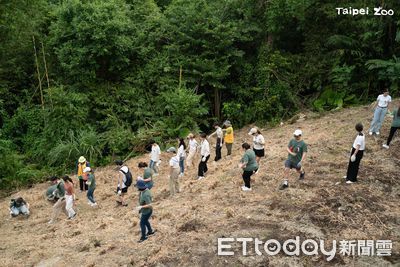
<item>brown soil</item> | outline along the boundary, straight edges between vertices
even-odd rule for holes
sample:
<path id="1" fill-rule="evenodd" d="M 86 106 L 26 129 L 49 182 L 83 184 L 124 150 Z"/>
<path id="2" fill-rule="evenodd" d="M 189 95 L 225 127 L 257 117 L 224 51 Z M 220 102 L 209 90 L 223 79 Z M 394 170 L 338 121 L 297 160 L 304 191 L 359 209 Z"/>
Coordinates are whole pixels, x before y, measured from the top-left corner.
<path id="1" fill-rule="evenodd" d="M 241 171 L 236 167 L 241 155 L 238 142 L 249 139 L 245 129 L 236 132 L 236 142 L 232 159 L 223 158 L 218 164 L 210 163 L 208 176 L 202 181 L 194 181 L 197 167 L 188 171 L 181 180 L 182 192 L 173 197 L 168 196 L 168 155 L 163 153 L 160 175 L 155 177 L 154 200 L 154 214 L 151 223 L 158 232 L 144 243 L 138 244 L 139 234 L 139 216 L 132 210 L 137 204 L 137 192 L 130 187 L 128 207 L 116 207 L 114 191 L 116 172 L 114 166 L 96 169 L 97 186 L 95 197 L 99 204 L 98 208 L 89 207 L 84 193 L 77 193 L 78 199 L 76 209 L 78 213 L 77 218 L 69 222 L 62 213 L 56 225 L 47 225 L 52 211 L 51 204 L 44 199 L 43 194 L 49 184 L 37 184 L 32 188 L 22 190 L 12 196 L 23 196 L 31 205 L 31 215 L 29 219 L 20 218 L 12 219 L 8 216 L 8 198 L 0 199 L 0 266 L 7 266 L 327 266 L 387 266 L 400 264 L 400 208 L 399 204 L 400 190 L 399 168 L 400 164 L 400 139 L 396 137 L 388 151 L 380 147 L 387 136 L 391 120 L 387 118 L 379 138 L 367 136 L 367 150 L 360 169 L 359 183 L 347 186 L 342 178 L 346 170 L 349 152 L 354 136 L 354 124 L 360 121 L 368 127 L 373 112 L 367 106 L 328 113 L 321 118 L 309 112 L 292 124 L 285 124 L 277 128 L 262 130 L 267 142 L 267 154 L 255 179 L 252 192 L 241 193 Z M 257 256 L 251 248 L 247 257 L 239 255 L 242 246 L 235 245 L 235 256 L 217 256 L 217 237 L 256 237 L 265 241 L 273 238 L 281 241 L 297 236 L 319 240 L 372 240 L 391 239 L 393 243 L 392 257 L 351 257 L 338 255 L 330 262 L 326 262 L 324 256 L 312 256 L 288 257 L 281 253 L 275 256 Z M 296 173 L 291 173 L 290 188 L 284 191 L 277 190 L 282 180 L 283 162 L 287 156 L 285 148 L 296 127 L 303 129 L 305 141 L 309 144 L 309 154 L 305 167 L 307 172 L 305 181 L 299 182 Z M 129 160 L 128 164 L 136 177 L 138 173 L 136 166 L 139 161 L 148 161 L 148 155 Z"/>

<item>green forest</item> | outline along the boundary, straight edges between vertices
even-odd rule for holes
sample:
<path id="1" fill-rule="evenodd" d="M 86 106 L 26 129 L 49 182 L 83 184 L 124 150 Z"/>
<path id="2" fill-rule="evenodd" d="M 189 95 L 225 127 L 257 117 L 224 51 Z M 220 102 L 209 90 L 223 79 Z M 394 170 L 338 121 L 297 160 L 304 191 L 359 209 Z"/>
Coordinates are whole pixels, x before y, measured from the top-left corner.
<path id="1" fill-rule="evenodd" d="M 130 153 L 142 153 L 150 139 L 162 142 L 184 136 L 189 132 L 210 131 L 213 122 L 229 119 L 236 129 L 250 123 L 273 125 L 292 116 L 300 110 L 309 109 L 319 112 L 365 103 L 373 100 L 386 86 L 394 97 L 398 96 L 400 79 L 400 1 L 255 0 L 87 0 L 24 0 L 16 1 L 0 0 L 0 188 L 14 188 L 39 182 L 49 175 L 73 171 L 78 156 L 83 155 L 95 166 L 107 165 L 116 158 L 124 158 Z M 370 15 L 337 15 L 337 7 L 369 7 Z M 394 15 L 374 16 L 373 7 L 394 10 Z"/>

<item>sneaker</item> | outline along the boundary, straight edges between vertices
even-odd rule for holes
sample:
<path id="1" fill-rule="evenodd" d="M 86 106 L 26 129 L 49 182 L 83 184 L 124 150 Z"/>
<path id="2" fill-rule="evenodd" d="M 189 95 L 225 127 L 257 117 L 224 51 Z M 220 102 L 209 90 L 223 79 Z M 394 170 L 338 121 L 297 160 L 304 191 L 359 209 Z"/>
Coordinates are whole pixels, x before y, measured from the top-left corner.
<path id="1" fill-rule="evenodd" d="M 97 205 L 96 201 L 95 203 L 92 203 L 91 205 L 92 207 L 96 207 Z"/>
<path id="2" fill-rule="evenodd" d="M 279 188 L 279 190 L 283 190 L 289 187 L 288 183 L 286 181 L 284 182 L 283 182 Z"/>
<path id="3" fill-rule="evenodd" d="M 204 179 L 204 176 L 199 176 L 197 180 L 201 180 Z"/>
<path id="4" fill-rule="evenodd" d="M 299 179 L 300 180 L 304 180 L 305 176 L 305 172 L 304 171 L 300 174 Z"/>
<path id="5" fill-rule="evenodd" d="M 67 219 L 71 220 L 75 218 L 74 217 L 76 216 L 76 214 L 75 212 L 74 215 L 73 215 Z"/>
<path id="6" fill-rule="evenodd" d="M 382 147 L 386 149 L 389 149 L 389 146 L 385 144 L 383 144 Z"/>
<path id="7" fill-rule="evenodd" d="M 376 132 L 376 135 L 380 135 L 380 132 Z"/>
<path id="8" fill-rule="evenodd" d="M 94 204 L 90 201 L 88 201 L 88 204 L 90 205 Z"/>
<path id="9" fill-rule="evenodd" d="M 369 134 L 370 135 L 372 136 L 373 134 L 374 133 L 370 131 Z"/>
<path id="10" fill-rule="evenodd" d="M 184 173 L 180 173 L 179 176 L 179 177 L 183 177 L 184 175 Z"/>
<path id="11" fill-rule="evenodd" d="M 352 184 L 355 183 L 349 180 L 345 182 L 347 183 L 345 184 Z"/>
<path id="12" fill-rule="evenodd" d="M 341 178 L 346 179 L 347 179 L 347 176 L 344 176 Z"/>
<path id="13" fill-rule="evenodd" d="M 251 191 L 252 189 L 245 186 L 243 186 L 242 189 L 242 191 Z"/>
<path id="14" fill-rule="evenodd" d="M 50 224 L 54 224 L 54 222 L 55 221 L 51 220 L 47 223 Z"/>
<path id="15" fill-rule="evenodd" d="M 147 241 L 147 237 L 143 238 L 142 238 L 137 242 L 140 243 L 141 243 L 145 241 L 146 239 Z"/>
<path id="16" fill-rule="evenodd" d="M 147 235 L 148 236 L 154 235 L 157 231 L 158 230 L 153 230 L 152 232 L 148 232 Z"/>

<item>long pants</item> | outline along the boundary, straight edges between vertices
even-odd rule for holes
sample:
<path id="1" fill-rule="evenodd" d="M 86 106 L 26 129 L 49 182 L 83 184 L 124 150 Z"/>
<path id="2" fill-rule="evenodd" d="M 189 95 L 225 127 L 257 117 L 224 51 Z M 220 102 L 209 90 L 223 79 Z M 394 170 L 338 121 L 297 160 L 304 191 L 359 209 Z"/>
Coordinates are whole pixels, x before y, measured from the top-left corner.
<path id="1" fill-rule="evenodd" d="M 191 167 L 196 154 L 196 150 L 189 150 L 188 156 L 186 160 L 186 163 L 187 167 Z"/>
<path id="2" fill-rule="evenodd" d="M 389 145 L 392 140 L 394 136 L 394 135 L 399 128 L 400 130 L 400 127 L 391 127 L 390 132 L 386 143 L 389 147 Z"/>
<path id="3" fill-rule="evenodd" d="M 203 177 L 208 170 L 207 163 L 208 159 L 209 161 L 210 155 L 209 155 L 205 158 L 207 159 L 203 162 L 202 160 L 203 156 L 201 156 L 201 158 L 198 169 L 198 176 L 199 176 Z"/>
<path id="4" fill-rule="evenodd" d="M 227 152 L 227 156 L 231 155 L 232 151 L 232 149 L 233 143 L 226 143 Z"/>
<path id="5" fill-rule="evenodd" d="M 14 206 L 10 208 L 11 211 L 10 212 L 12 216 L 16 216 L 20 214 L 29 215 L 29 210 L 26 205 L 23 205 L 19 207 L 14 207 Z"/>
<path id="6" fill-rule="evenodd" d="M 222 142 L 221 138 L 217 138 L 216 148 L 216 152 L 215 159 L 213 160 L 217 161 L 220 160 L 222 156 L 221 155 L 221 151 L 222 149 L 221 140 Z"/>
<path id="7" fill-rule="evenodd" d="M 243 180 L 245 185 L 247 188 L 251 188 L 251 183 L 250 185 L 251 180 L 251 177 L 254 173 L 254 171 L 244 171 L 242 175 Z"/>
<path id="8" fill-rule="evenodd" d="M 157 174 L 158 172 L 157 162 L 156 162 L 152 160 L 150 160 L 149 166 L 154 172 L 155 173 Z"/>
<path id="9" fill-rule="evenodd" d="M 68 214 L 69 219 L 70 218 L 74 216 L 75 215 L 75 211 L 73 209 L 73 196 L 71 195 L 66 195 L 65 198 L 66 205 L 65 208 Z"/>
<path id="10" fill-rule="evenodd" d="M 352 163 L 350 159 L 349 162 L 346 178 L 347 176 L 346 180 L 351 180 L 349 181 L 355 182 L 357 181 L 357 177 L 359 169 L 360 162 L 363 157 L 364 151 L 359 150 L 357 154 L 356 155 L 356 160 L 353 162 Z M 354 154 L 355 148 L 352 148 L 351 156 L 352 155 Z"/>
<path id="11" fill-rule="evenodd" d="M 82 191 L 87 191 L 88 189 L 88 185 L 87 185 L 85 180 L 82 178 L 79 179 L 80 189 Z"/>
<path id="12" fill-rule="evenodd" d="M 90 188 L 87 192 L 87 196 L 88 200 L 92 203 L 96 203 L 96 202 L 93 195 L 94 193 L 95 188 Z"/>
<path id="13" fill-rule="evenodd" d="M 152 214 L 152 209 L 151 212 L 147 214 L 142 214 L 141 217 L 140 221 L 141 235 L 141 239 L 145 239 L 147 234 L 153 232 L 153 231 L 150 224 L 149 220 Z M 147 233 L 146 232 L 146 227 L 147 229 Z"/>
<path id="14" fill-rule="evenodd" d="M 181 173 L 183 174 L 184 172 L 184 161 L 185 161 L 183 158 L 179 160 L 180 172 Z"/>
<path id="15" fill-rule="evenodd" d="M 58 199 L 56 203 L 53 206 L 53 212 L 51 220 L 54 221 L 56 220 L 61 212 L 64 212 L 68 217 L 68 213 L 66 209 L 66 203 L 65 198 L 61 198 L 63 199 Z"/>
<path id="16" fill-rule="evenodd" d="M 369 131 L 370 132 L 376 133 L 379 132 L 383 122 L 384 122 L 384 119 L 387 112 L 387 108 L 381 108 L 378 106 L 377 106 L 374 112 L 374 116 L 372 121 L 371 124 Z"/>
<path id="17" fill-rule="evenodd" d="M 173 195 L 178 192 L 179 192 L 179 183 L 178 179 L 179 179 L 180 168 L 174 168 L 172 172 L 171 172 L 169 184 L 170 190 L 170 194 Z"/>

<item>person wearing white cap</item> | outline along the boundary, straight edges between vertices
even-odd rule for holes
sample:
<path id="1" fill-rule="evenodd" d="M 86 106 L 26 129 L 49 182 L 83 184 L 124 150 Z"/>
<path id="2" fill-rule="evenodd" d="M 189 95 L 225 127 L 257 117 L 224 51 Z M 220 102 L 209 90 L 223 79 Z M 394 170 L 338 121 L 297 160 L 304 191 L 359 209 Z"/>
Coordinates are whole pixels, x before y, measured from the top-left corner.
<path id="1" fill-rule="evenodd" d="M 170 195 L 172 196 L 180 192 L 179 187 L 179 181 L 180 167 L 179 160 L 180 162 L 179 156 L 175 147 L 169 147 L 166 152 L 169 153 L 173 154 L 169 162 L 170 170 L 169 181 Z"/>
<path id="2" fill-rule="evenodd" d="M 256 155 L 256 159 L 258 167 L 260 164 L 260 159 L 265 156 L 265 150 L 264 148 L 265 144 L 265 140 L 259 129 L 255 127 L 252 127 L 248 134 L 252 136 L 253 136 L 253 149 Z"/>
<path id="3" fill-rule="evenodd" d="M 200 151 L 201 159 L 198 168 L 198 180 L 200 180 L 204 178 L 206 172 L 208 171 L 207 162 L 209 160 L 210 156 L 210 148 L 209 143 L 207 140 L 207 136 L 205 133 L 201 133 L 200 135 L 201 143 L 201 147 Z"/>
<path id="4" fill-rule="evenodd" d="M 87 192 L 88 204 L 92 206 L 92 207 L 97 206 L 97 204 L 94 198 L 94 195 L 93 195 L 96 188 L 96 186 L 95 177 L 91 168 L 90 167 L 86 167 L 84 170 L 84 172 L 87 176 L 87 181 L 86 183 L 89 187 Z"/>
<path id="5" fill-rule="evenodd" d="M 79 180 L 80 188 L 80 192 L 89 190 L 88 189 L 88 186 L 84 183 L 86 182 L 85 178 L 83 174 L 83 170 L 87 167 L 90 167 L 90 164 L 83 155 L 78 160 L 76 168 L 77 170 L 77 176 Z"/>
<path id="6" fill-rule="evenodd" d="M 291 169 L 295 168 L 300 175 L 299 180 L 303 180 L 305 176 L 305 172 L 303 167 L 303 163 L 307 154 L 307 145 L 302 139 L 302 132 L 299 128 L 293 133 L 294 137 L 289 143 L 287 149 L 288 154 L 288 158 L 285 162 L 284 181 L 280 187 L 280 190 L 282 190 L 289 187 L 288 181 L 290 172 L 290 168 Z"/>
<path id="7" fill-rule="evenodd" d="M 191 132 L 187 137 L 189 141 L 188 144 L 188 154 L 186 163 L 188 168 L 194 167 L 193 166 L 193 161 L 197 151 L 199 145 L 195 138 L 195 137 Z"/>
<path id="8" fill-rule="evenodd" d="M 227 154 L 228 158 L 230 156 L 232 152 L 232 148 L 234 141 L 234 133 L 232 125 L 230 121 L 228 120 L 226 120 L 223 125 L 227 128 L 225 129 L 223 129 L 224 135 L 224 140 L 227 150 Z"/>
<path id="9" fill-rule="evenodd" d="M 222 156 L 221 153 L 222 147 L 223 141 L 224 143 L 223 137 L 223 133 L 222 128 L 218 125 L 220 124 L 216 122 L 213 126 L 217 130 L 211 134 L 210 134 L 208 138 L 210 138 L 215 135 L 217 136 L 216 141 L 216 145 L 215 150 L 216 152 L 214 161 L 216 162 L 220 160 Z"/>

